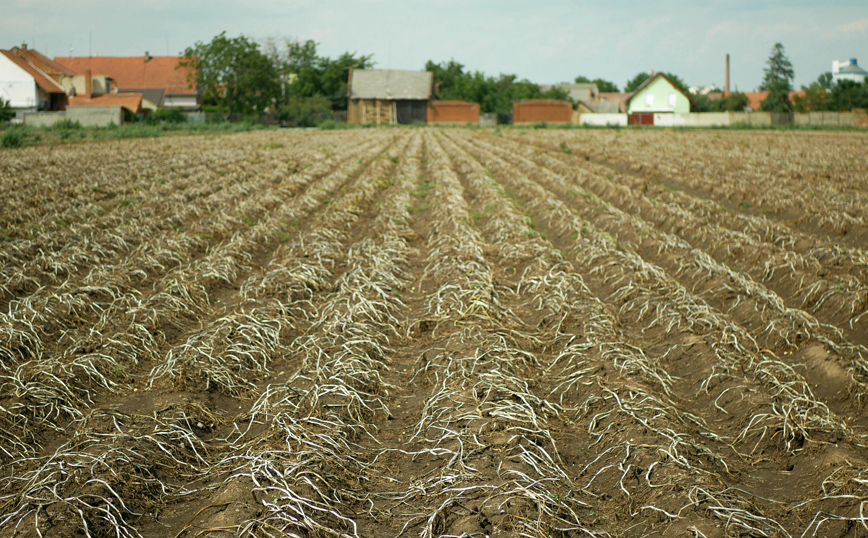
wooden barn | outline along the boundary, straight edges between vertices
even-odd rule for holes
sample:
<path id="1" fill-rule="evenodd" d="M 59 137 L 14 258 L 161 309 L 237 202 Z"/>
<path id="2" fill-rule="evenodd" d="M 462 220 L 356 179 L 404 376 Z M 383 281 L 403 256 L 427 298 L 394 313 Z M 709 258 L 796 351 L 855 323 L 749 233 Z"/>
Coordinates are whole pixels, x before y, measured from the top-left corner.
<path id="1" fill-rule="evenodd" d="M 513 103 L 513 124 L 542 122 L 549 123 L 571 123 L 573 116 L 573 108 L 571 103 L 567 101 L 542 99 L 532 99 L 528 100 L 517 101 Z"/>
<path id="2" fill-rule="evenodd" d="M 424 71 L 384 70 L 375 69 L 371 70 L 350 69 L 348 83 L 348 100 L 347 121 L 351 124 L 411 124 L 415 122 L 427 123 L 428 107 L 433 91 L 433 74 Z"/>
<path id="3" fill-rule="evenodd" d="M 427 121 L 430 124 L 459 124 L 469 123 L 478 125 L 480 120 L 480 105 L 477 103 L 462 101 L 437 100 L 429 102 Z"/>

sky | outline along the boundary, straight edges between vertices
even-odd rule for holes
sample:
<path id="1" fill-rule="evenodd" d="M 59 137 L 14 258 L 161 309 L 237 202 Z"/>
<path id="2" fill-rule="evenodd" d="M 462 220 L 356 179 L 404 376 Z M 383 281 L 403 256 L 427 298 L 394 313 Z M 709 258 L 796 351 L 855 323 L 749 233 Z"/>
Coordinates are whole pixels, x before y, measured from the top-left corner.
<path id="1" fill-rule="evenodd" d="M 574 0 L 258 0 L 74 0 L 3 0 L 0 9 L 0 49 L 25 43 L 50 57 L 100 55 L 107 56 L 176 55 L 198 42 L 207 42 L 222 31 L 260 41 L 269 38 L 317 41 L 319 55 L 334 57 L 348 51 L 373 56 L 377 68 L 423 70 L 426 61 L 444 62 L 453 59 L 472 71 L 481 71 L 488 75 L 511 74 L 539 83 L 571 82 L 578 75 L 609 80 L 622 87 L 639 72 L 653 70 L 674 73 L 690 85 L 724 85 L 726 53 L 731 55 L 731 90 L 751 91 L 760 85 L 770 52 L 776 42 L 782 43 L 795 71 L 795 87 L 806 85 L 831 68 L 832 60 L 860 59 L 860 66 L 868 68 L 868 0 L 654 0 L 610 0 L 590 2 Z"/>

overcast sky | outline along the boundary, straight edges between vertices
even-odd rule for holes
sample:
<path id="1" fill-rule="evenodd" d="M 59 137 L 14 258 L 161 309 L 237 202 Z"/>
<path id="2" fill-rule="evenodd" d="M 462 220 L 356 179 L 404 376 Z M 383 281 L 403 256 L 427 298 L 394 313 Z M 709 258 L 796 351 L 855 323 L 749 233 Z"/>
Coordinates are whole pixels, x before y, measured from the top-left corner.
<path id="1" fill-rule="evenodd" d="M 725 53 L 731 54 L 731 88 L 749 92 L 761 83 L 764 66 L 774 43 L 781 42 L 794 67 L 796 87 L 807 84 L 831 68 L 832 61 L 857 57 L 862 67 L 868 67 L 868 0 L 705 0 L 608 0 L 591 2 L 560 0 L 420 0 L 150 0 L 133 2 L 122 0 L 2 0 L 0 11 L 0 49 L 25 43 L 50 57 L 87 54 L 117 56 L 178 54 L 198 41 L 207 41 L 225 29 L 230 37 L 242 34 L 251 38 L 284 37 L 318 42 L 320 54 L 335 56 L 347 51 L 373 55 L 378 68 L 421 70 L 428 59 L 438 62 L 452 59 L 487 74 L 512 73 L 537 83 L 572 81 L 576 75 L 608 79 L 621 87 L 638 72 L 654 69 L 675 73 L 690 85 L 724 84 Z"/>

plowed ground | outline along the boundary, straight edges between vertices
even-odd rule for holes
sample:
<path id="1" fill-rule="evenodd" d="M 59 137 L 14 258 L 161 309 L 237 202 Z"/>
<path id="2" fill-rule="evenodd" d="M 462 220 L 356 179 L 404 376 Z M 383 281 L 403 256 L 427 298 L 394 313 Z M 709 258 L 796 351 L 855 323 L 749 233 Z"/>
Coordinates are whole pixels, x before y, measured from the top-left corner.
<path id="1" fill-rule="evenodd" d="M 265 132 L 30 148 L 0 154 L 0 537 L 63 536 L 126 537 L 279 536 L 625 536 L 868 536 L 868 166 L 862 157 L 868 136 L 860 133 L 810 133 L 409 129 L 332 132 Z"/>

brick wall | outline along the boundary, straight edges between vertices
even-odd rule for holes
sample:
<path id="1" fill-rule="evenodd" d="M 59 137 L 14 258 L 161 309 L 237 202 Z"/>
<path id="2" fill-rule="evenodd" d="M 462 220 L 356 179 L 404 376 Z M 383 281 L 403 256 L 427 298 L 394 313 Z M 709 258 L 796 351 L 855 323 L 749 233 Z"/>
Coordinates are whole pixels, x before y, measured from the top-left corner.
<path id="1" fill-rule="evenodd" d="M 478 103 L 474 103 L 462 101 L 433 101 L 429 103 L 427 110 L 427 123 L 431 124 L 438 123 L 466 123 L 479 124 L 480 112 L 480 107 Z"/>
<path id="2" fill-rule="evenodd" d="M 526 100 L 513 102 L 513 124 L 542 122 L 551 123 L 570 123 L 572 118 L 572 106 L 569 102 L 556 100 Z"/>

